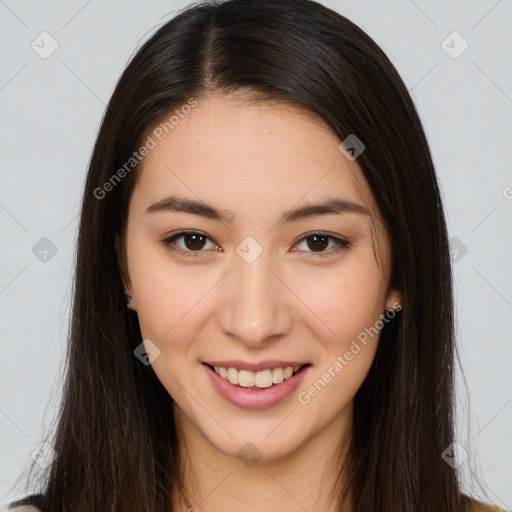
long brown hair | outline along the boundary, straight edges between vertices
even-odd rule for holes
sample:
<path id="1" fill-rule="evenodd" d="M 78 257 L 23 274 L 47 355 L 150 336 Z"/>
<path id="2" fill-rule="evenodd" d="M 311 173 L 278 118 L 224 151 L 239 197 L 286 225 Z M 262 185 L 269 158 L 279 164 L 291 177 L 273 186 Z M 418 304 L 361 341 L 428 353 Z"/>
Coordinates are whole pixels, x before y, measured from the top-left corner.
<path id="1" fill-rule="evenodd" d="M 129 202 L 139 167 L 128 163 L 156 123 L 182 105 L 211 91 L 228 94 L 241 89 L 257 93 L 259 100 L 289 101 L 319 115 L 342 140 L 353 133 L 367 146 L 357 161 L 372 191 L 389 233 L 392 252 L 391 285 L 402 292 L 403 310 L 382 329 L 375 361 L 355 398 L 352 439 L 345 478 L 351 490 L 354 512 L 443 512 L 465 510 L 467 500 L 459 488 L 457 471 L 440 456 L 454 440 L 454 367 L 455 353 L 452 275 L 447 230 L 436 174 L 424 130 L 407 89 L 388 57 L 368 35 L 343 16 L 311 0 L 230 0 L 192 4 L 156 31 L 138 50 L 121 76 L 106 109 L 89 164 L 82 203 L 76 257 L 75 279 L 63 398 L 51 444 L 58 455 L 45 474 L 40 494 L 25 502 L 39 506 L 44 512 L 169 511 L 183 485 L 171 397 L 151 369 L 134 356 L 134 350 L 142 341 L 137 315 L 126 308 L 114 245 L 115 235 L 124 233 Z M 340 490 L 338 509 L 344 504 Z"/>

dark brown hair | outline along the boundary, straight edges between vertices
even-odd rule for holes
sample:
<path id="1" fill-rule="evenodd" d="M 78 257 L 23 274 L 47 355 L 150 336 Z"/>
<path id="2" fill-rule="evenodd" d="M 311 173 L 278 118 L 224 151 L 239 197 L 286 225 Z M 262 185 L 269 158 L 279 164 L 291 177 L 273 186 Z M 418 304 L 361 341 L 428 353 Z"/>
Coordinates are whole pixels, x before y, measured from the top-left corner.
<path id="1" fill-rule="evenodd" d="M 135 54 L 119 80 L 105 112 L 90 161 L 83 197 L 77 247 L 73 304 L 63 397 L 51 443 L 58 455 L 45 476 L 40 495 L 16 503 L 33 503 L 46 512 L 169 511 L 183 483 L 171 399 L 152 369 L 133 356 L 142 339 L 136 313 L 127 310 L 114 245 L 115 236 L 125 231 L 129 201 L 137 175 L 137 165 L 102 194 L 97 193 L 138 149 L 153 126 L 179 106 L 212 91 L 227 94 L 238 91 L 256 92 L 260 101 L 287 101 L 316 114 L 343 140 L 353 133 L 367 146 L 357 161 L 372 191 L 390 236 L 392 255 L 391 285 L 402 292 L 403 310 L 383 328 L 373 366 L 355 398 L 352 440 L 344 474 L 341 465 L 337 509 L 342 510 L 342 478 L 352 492 L 354 512 L 449 512 L 466 510 L 467 501 L 460 489 L 456 470 L 440 456 L 454 440 L 454 374 L 455 346 L 451 264 L 446 224 L 438 183 L 425 133 L 406 86 L 387 56 L 370 37 L 347 18 L 311 0 L 232 0 L 192 4 L 156 31 Z"/>

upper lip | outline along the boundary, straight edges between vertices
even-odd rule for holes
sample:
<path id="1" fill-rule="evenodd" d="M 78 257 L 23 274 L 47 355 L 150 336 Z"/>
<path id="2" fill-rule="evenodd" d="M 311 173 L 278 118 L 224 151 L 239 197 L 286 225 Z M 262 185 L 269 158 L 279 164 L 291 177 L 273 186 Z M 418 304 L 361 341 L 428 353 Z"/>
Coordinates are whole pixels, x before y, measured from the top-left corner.
<path id="1" fill-rule="evenodd" d="M 302 366 L 310 363 L 298 361 L 269 360 L 267 360 L 256 363 L 239 360 L 224 360 L 222 361 L 205 361 L 205 363 L 212 366 L 241 369 L 255 372 L 269 369 Z"/>

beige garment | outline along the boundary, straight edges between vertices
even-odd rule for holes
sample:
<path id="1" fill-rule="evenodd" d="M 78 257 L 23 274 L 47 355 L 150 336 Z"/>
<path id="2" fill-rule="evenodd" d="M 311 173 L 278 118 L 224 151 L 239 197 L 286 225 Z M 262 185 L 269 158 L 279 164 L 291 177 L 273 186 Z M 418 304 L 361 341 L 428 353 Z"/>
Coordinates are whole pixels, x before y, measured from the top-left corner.
<path id="1" fill-rule="evenodd" d="M 40 509 L 34 506 L 28 505 L 19 505 L 15 507 L 11 508 L 8 508 L 8 504 L 4 504 L 0 505 L 0 512 L 40 512 Z"/>

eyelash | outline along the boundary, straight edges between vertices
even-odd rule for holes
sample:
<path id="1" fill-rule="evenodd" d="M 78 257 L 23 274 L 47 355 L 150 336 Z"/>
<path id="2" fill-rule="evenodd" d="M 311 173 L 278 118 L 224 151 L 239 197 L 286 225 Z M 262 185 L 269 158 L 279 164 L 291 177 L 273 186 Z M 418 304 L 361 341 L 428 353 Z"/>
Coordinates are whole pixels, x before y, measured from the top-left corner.
<path id="1" fill-rule="evenodd" d="M 187 234 L 191 235 L 195 234 L 206 237 L 209 240 L 213 242 L 210 237 L 201 232 L 191 230 L 193 231 L 182 231 L 171 236 L 161 241 L 161 244 L 171 252 L 175 252 L 187 257 L 197 257 L 202 252 L 206 252 L 203 250 L 195 251 L 185 250 L 171 245 L 175 240 Z M 316 236 L 326 237 L 332 240 L 337 245 L 332 249 L 327 251 L 316 253 L 312 251 L 307 251 L 315 257 L 323 257 L 331 255 L 347 248 L 352 244 L 348 241 L 324 232 L 312 232 L 301 238 L 297 243 L 297 244 L 309 238 Z"/>

